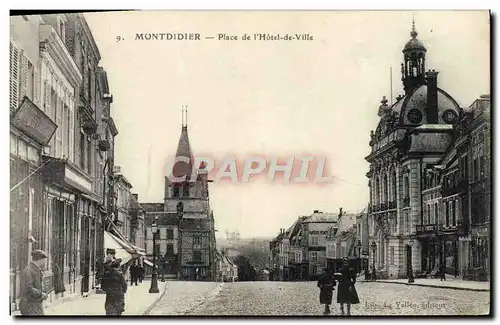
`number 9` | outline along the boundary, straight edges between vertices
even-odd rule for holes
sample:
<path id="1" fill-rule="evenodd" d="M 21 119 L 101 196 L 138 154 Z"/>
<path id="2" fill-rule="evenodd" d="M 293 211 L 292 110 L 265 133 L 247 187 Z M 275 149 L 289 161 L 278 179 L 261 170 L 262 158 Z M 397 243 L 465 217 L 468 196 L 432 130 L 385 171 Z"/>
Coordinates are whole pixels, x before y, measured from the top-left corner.
<path id="1" fill-rule="evenodd" d="M 116 37 L 117 41 L 118 42 L 122 40 L 122 37 L 120 36 L 118 36 Z"/>

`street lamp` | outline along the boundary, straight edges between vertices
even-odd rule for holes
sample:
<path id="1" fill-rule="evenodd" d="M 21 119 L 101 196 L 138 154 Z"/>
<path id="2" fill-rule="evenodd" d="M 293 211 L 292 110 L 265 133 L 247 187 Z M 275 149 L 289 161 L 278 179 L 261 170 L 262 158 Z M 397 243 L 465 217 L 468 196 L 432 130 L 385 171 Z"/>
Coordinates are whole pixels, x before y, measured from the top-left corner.
<path id="1" fill-rule="evenodd" d="M 376 272 L 375 265 L 376 253 L 377 245 L 374 240 L 373 242 L 372 240 L 371 247 L 373 255 L 372 273 L 372 280 L 376 280 Z"/>
<path id="2" fill-rule="evenodd" d="M 156 237 L 158 229 L 156 219 L 157 221 L 157 217 L 155 217 L 155 219 L 151 225 L 153 237 L 153 268 L 151 286 L 149 290 L 149 293 L 159 293 L 158 283 L 157 279 L 156 258 Z"/>
<path id="3" fill-rule="evenodd" d="M 412 267 L 412 247 L 414 243 L 414 239 L 410 239 L 408 243 L 408 283 L 414 283 L 414 277 Z"/>

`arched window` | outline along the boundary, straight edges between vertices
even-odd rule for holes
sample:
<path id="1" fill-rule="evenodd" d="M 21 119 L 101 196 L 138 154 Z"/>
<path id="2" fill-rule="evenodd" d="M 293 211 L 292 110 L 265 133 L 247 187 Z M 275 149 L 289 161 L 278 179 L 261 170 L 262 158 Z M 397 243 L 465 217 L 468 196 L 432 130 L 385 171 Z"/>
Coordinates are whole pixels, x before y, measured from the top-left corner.
<path id="1" fill-rule="evenodd" d="M 427 214 L 425 222 L 426 225 L 430 224 L 431 216 L 431 206 L 429 203 L 427 206 Z"/>
<path id="2" fill-rule="evenodd" d="M 388 178 L 387 174 L 384 174 L 383 187 L 383 201 L 384 203 L 388 201 Z"/>

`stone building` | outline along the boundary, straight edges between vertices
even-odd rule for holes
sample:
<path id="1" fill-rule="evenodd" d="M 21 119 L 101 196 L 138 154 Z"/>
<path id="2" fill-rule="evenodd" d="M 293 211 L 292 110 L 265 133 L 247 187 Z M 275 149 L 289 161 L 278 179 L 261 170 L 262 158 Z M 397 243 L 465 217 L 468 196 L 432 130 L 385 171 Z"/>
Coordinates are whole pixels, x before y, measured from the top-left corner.
<path id="1" fill-rule="evenodd" d="M 181 133 L 175 159 L 186 158 L 189 162 L 178 161 L 174 164 L 171 175 L 165 177 L 165 191 L 164 212 L 171 214 L 178 213 L 180 217 L 179 222 L 179 238 L 180 260 L 181 267 L 180 272 L 180 278 L 194 279 L 197 271 L 197 279 L 210 279 L 215 276 L 215 256 L 216 250 L 214 220 L 214 216 L 209 204 L 208 175 L 203 169 L 203 163 L 199 164 L 200 170 L 197 175 L 192 174 L 192 170 L 194 158 L 190 146 L 187 125 L 182 125 Z M 181 182 L 173 178 L 184 178 Z"/>
<path id="2" fill-rule="evenodd" d="M 460 136 L 462 121 L 467 115 L 452 97 L 438 86 L 437 71 L 426 71 L 426 48 L 418 38 L 414 24 L 410 39 L 403 49 L 402 78 L 405 95 L 397 97 L 394 105 L 388 105 L 388 100 L 384 97 L 378 111 L 380 119 L 376 131 L 371 132 L 371 153 L 365 158 L 370 164 L 369 173 L 370 201 L 368 219 L 368 232 L 370 244 L 370 267 L 375 262 L 378 277 L 407 277 L 410 263 L 415 274 L 433 275 L 441 264 L 446 265 L 447 272 L 458 276 L 463 262 L 459 260 L 459 238 L 465 235 L 468 215 L 467 162 L 463 149 L 456 145 Z"/>

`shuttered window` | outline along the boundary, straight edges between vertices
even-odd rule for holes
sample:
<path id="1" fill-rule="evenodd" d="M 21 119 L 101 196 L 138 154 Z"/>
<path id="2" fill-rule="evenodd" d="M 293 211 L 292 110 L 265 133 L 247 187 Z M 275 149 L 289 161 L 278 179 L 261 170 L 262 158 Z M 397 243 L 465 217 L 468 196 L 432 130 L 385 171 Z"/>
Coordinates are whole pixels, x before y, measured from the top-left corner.
<path id="1" fill-rule="evenodd" d="M 10 64 L 10 111 L 11 113 L 17 109 L 18 105 L 18 101 L 19 69 L 19 50 L 10 42 L 10 60 L 9 58 Z"/>
<path id="2" fill-rule="evenodd" d="M 69 158 L 71 162 L 75 162 L 75 126 L 75 121 L 74 110 L 72 106 L 72 104 L 69 108 Z"/>
<path id="3" fill-rule="evenodd" d="M 62 138 L 63 152 L 64 157 L 67 159 L 69 158 L 70 140 L 70 131 L 69 127 L 70 123 L 70 114 L 68 106 L 64 103 L 63 104 L 63 115 L 62 119 L 63 126 L 62 130 L 63 134 Z"/>
<path id="4" fill-rule="evenodd" d="M 56 131 L 56 157 L 61 158 L 63 155 L 63 128 L 64 130 L 63 121 L 63 105 L 62 100 L 56 97 L 56 101 L 57 105 L 56 110 L 56 120 L 55 120 L 58 127 Z"/>
<path id="5" fill-rule="evenodd" d="M 24 97 L 28 95 L 28 74 L 29 76 L 28 69 L 29 69 L 28 65 L 29 63 L 27 58 L 24 54 L 22 50 L 20 53 L 20 64 L 19 68 L 20 72 L 20 76 L 19 97 L 19 103 L 21 103 L 24 98 Z"/>

